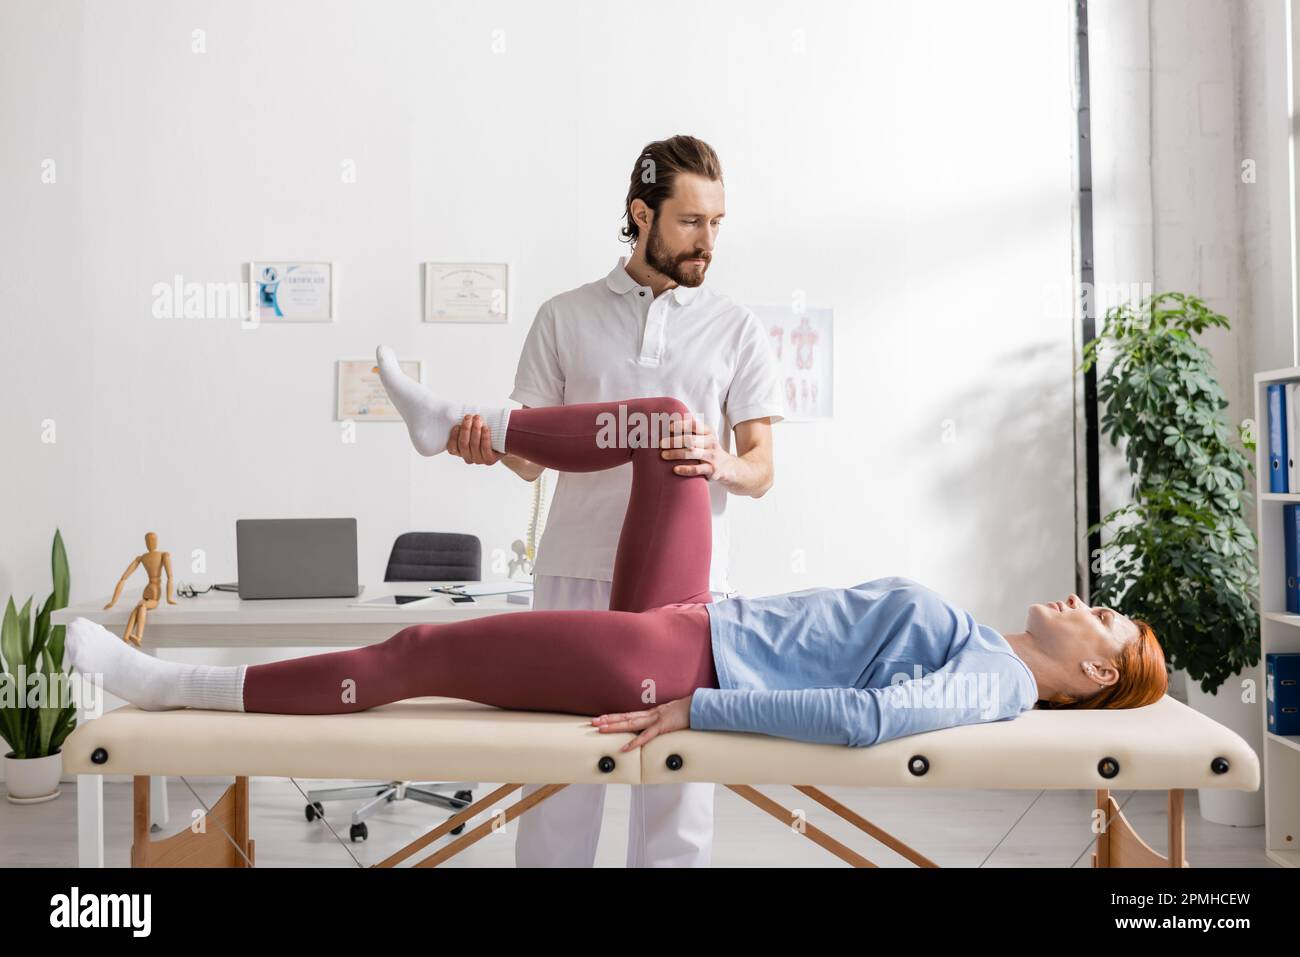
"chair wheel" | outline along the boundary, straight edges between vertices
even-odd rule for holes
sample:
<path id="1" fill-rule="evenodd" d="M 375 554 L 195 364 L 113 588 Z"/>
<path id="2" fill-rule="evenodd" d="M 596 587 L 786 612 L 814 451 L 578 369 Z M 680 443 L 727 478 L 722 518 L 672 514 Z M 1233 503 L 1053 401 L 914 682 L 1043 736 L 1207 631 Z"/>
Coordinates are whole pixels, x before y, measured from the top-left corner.
<path id="1" fill-rule="evenodd" d="M 352 825 L 350 829 L 350 838 L 352 842 L 357 843 L 364 842 L 368 836 L 368 826 L 364 823 Z"/>
<path id="2" fill-rule="evenodd" d="M 454 793 L 454 799 L 465 802 L 467 806 L 473 801 L 473 795 L 471 790 L 461 790 Z M 450 833 L 454 835 L 459 835 L 464 831 L 465 825 L 463 824 L 451 829 Z"/>
<path id="3" fill-rule="evenodd" d="M 306 805 L 305 810 L 305 817 L 308 822 L 314 821 L 318 817 L 324 818 L 324 810 L 321 802 L 314 802 Z"/>

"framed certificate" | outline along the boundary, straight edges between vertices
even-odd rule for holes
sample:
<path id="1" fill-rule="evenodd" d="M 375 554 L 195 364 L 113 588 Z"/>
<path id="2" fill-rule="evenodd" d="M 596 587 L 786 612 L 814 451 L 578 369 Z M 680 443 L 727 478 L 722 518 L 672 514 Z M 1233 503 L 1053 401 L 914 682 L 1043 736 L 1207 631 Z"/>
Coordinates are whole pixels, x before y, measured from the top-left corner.
<path id="1" fill-rule="evenodd" d="M 469 263 L 439 263 L 425 262 L 423 266 L 424 296 L 424 322 L 508 322 L 508 266 L 504 263 L 475 264 Z"/>
<path id="2" fill-rule="evenodd" d="M 337 387 L 336 420 L 377 421 L 401 421 L 401 417 L 393 405 L 379 377 L 378 366 L 374 359 L 340 360 L 336 362 Z M 418 360 L 398 360 L 402 371 L 418 381 L 422 381 L 422 362 Z"/>
<path id="3" fill-rule="evenodd" d="M 333 322 L 336 316 L 335 303 L 335 268 L 332 262 L 256 261 L 249 263 L 250 319 L 255 322 Z"/>

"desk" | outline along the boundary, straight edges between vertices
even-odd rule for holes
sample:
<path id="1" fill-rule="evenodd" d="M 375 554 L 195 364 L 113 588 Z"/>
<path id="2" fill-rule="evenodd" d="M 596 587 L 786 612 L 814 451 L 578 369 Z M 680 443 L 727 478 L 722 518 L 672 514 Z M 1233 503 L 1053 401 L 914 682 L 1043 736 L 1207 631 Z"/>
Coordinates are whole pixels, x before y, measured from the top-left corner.
<path id="1" fill-rule="evenodd" d="M 358 598 L 267 600 L 243 601 L 234 593 L 211 591 L 193 598 L 177 597 L 177 605 L 162 604 L 149 612 L 142 649 L 150 654 L 165 648 L 193 648 L 358 647 L 381 642 L 411 624 L 453 622 L 488 615 L 529 610 L 529 606 L 507 602 L 505 595 L 481 597 L 472 603 L 456 604 L 444 595 L 419 604 L 372 608 L 351 607 L 354 602 L 390 594 L 411 594 L 444 582 L 390 582 L 367 585 Z M 77 779 L 79 865 L 83 867 L 103 867 L 103 775 L 79 774 Z M 104 609 L 111 595 L 55 611 L 50 618 L 53 625 L 66 625 L 79 616 L 94 621 L 121 636 L 138 597 L 127 592 L 110 611 Z M 153 823 L 161 827 L 167 823 L 166 777 L 153 777 L 150 783 Z"/>

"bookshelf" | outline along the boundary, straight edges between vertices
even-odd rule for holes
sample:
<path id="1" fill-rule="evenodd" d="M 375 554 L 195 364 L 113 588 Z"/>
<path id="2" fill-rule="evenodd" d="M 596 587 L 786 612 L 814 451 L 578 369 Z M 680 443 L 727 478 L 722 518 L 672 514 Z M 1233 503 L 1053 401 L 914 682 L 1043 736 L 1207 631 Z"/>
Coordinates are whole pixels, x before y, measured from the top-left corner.
<path id="1" fill-rule="evenodd" d="M 1280 652 L 1300 653 L 1300 615 L 1286 613 L 1283 505 L 1300 502 L 1300 493 L 1269 493 L 1267 387 L 1273 383 L 1300 382 L 1300 367 L 1255 374 L 1256 480 L 1260 614 L 1261 655 Z M 1264 723 L 1262 769 L 1265 804 L 1265 852 L 1271 861 L 1286 867 L 1300 866 L 1300 736 L 1269 733 L 1266 718 L 1267 700 L 1262 700 L 1260 719 Z"/>

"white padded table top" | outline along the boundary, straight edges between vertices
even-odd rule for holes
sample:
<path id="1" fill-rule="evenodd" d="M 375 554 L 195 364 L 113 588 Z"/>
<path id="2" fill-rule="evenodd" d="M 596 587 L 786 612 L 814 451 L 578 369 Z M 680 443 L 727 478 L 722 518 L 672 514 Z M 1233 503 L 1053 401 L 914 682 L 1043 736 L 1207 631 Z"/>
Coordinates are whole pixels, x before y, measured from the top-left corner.
<path id="1" fill-rule="evenodd" d="M 1256 791 L 1260 779 L 1259 760 L 1246 741 L 1233 731 L 1166 695 L 1161 701 L 1141 709 L 1029 711 L 1011 720 L 959 726 L 895 739 L 864 748 L 812 744 L 751 734 L 681 731 L 654 740 L 642 749 L 642 783 L 701 781 L 754 784 L 864 785 L 891 787 L 1041 789 L 1111 788 L 1124 789 L 1224 788 Z M 1104 778 L 1098 767 L 1105 757 L 1116 759 L 1118 774 Z M 908 763 L 918 754 L 929 762 L 924 774 L 913 774 Z M 667 767 L 670 754 L 681 757 L 681 768 L 675 771 Z M 1212 765 L 1217 757 L 1226 759 L 1226 771 L 1217 774 Z"/>
<path id="2" fill-rule="evenodd" d="M 684 731 L 670 733 L 631 753 L 618 750 L 632 735 L 600 734 L 581 716 L 503 710 L 455 699 L 417 698 L 347 715 L 300 716 L 190 710 L 147 712 L 129 705 L 78 726 L 63 745 L 64 769 L 72 773 L 150 775 L 221 775 L 400 780 L 452 779 L 528 783 L 667 783 L 705 781 L 727 784 L 785 784 L 1032 789 L 1100 788 L 1157 789 L 1205 787 L 1256 790 L 1259 785 L 1259 761 L 1245 740 L 1228 729 L 1169 697 L 1143 709 L 1100 711 L 1031 711 L 1011 720 L 963 726 L 899 738 L 866 748 L 811 744 L 757 734 Z M 1106 757 L 1118 763 L 1118 774 L 1107 779 L 1098 768 Z M 908 770 L 912 757 L 924 756 L 929 768 L 920 776 Z M 598 766 L 605 756 L 615 761 L 608 774 Z M 102 747 L 107 760 L 96 764 L 91 756 Z"/>
<path id="3" fill-rule="evenodd" d="M 305 716 L 193 710 L 150 712 L 127 705 L 77 727 L 63 744 L 64 770 L 77 773 L 148 775 L 219 775 L 398 780 L 464 780 L 524 783 L 638 783 L 641 763 L 635 752 L 619 753 L 632 734 L 602 734 L 581 716 L 504 710 L 451 698 L 415 698 L 351 714 Z M 597 765 L 604 755 L 614 758 L 615 769 L 603 774 Z M 99 765 L 91 759 L 97 747 L 107 751 L 107 760 Z"/>

